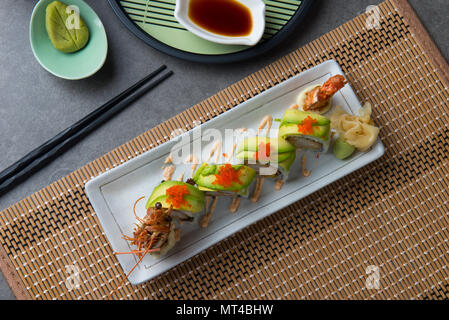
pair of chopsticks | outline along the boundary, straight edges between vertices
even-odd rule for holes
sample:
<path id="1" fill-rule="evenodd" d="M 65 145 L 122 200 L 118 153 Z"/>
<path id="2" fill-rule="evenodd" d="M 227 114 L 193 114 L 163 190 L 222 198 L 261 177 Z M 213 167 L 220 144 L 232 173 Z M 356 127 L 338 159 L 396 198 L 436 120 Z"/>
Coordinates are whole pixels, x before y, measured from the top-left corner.
<path id="1" fill-rule="evenodd" d="M 1 172 L 0 173 L 0 195 L 17 183 L 28 177 L 33 173 L 46 164 L 54 157 L 62 153 L 68 147 L 119 112 L 124 109 L 147 92 L 161 83 L 171 76 L 173 72 L 169 71 L 158 77 L 166 68 L 165 64 L 144 78 L 77 122 L 29 153 L 21 159 Z"/>

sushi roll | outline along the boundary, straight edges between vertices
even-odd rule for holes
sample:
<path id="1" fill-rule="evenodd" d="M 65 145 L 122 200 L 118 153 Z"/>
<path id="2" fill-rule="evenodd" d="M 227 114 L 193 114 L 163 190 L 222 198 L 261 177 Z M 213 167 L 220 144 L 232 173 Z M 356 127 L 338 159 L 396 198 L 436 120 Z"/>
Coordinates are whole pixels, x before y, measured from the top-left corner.
<path id="1" fill-rule="evenodd" d="M 254 180 L 257 172 L 254 169 L 244 165 L 235 165 L 227 164 L 219 165 L 203 163 L 197 170 L 194 175 L 193 179 L 198 186 L 198 189 L 205 192 L 209 196 L 234 196 L 236 195 L 247 196 L 249 187 Z"/>
<path id="2" fill-rule="evenodd" d="M 142 218 L 136 217 L 138 221 L 132 237 L 124 236 L 124 238 L 137 247 L 137 254 L 140 258 L 146 248 L 149 253 L 157 257 L 165 255 L 169 250 L 173 248 L 179 237 L 174 223 L 175 219 L 182 221 L 193 221 L 192 215 L 202 211 L 205 205 L 205 194 L 197 188 L 190 184 L 179 181 L 165 181 L 154 189 L 146 204 L 146 215 Z"/>
<path id="3" fill-rule="evenodd" d="M 146 209 L 153 207 L 158 203 L 164 208 L 171 208 L 176 211 L 183 212 L 189 215 L 197 213 L 203 210 L 205 199 L 205 194 L 200 190 L 191 184 L 180 181 L 173 181 L 169 180 L 162 183 L 154 189 L 146 204 Z"/>
<path id="4" fill-rule="evenodd" d="M 175 245 L 180 239 L 181 233 L 181 229 L 176 229 L 175 220 L 184 221 L 194 221 L 190 214 L 194 214 L 203 210 L 205 205 L 205 194 L 197 188 L 190 184 L 179 181 L 164 181 L 154 189 L 146 204 L 146 213 L 144 217 L 139 217 L 136 213 L 136 204 L 145 197 L 139 198 L 134 204 L 133 210 L 137 221 L 132 236 L 123 235 L 123 239 L 127 240 L 135 249 L 129 252 L 114 252 L 115 255 L 124 254 L 135 254 L 138 258 L 137 262 L 111 294 L 126 280 L 147 254 L 149 254 L 156 258 L 166 255 Z"/>
<path id="5" fill-rule="evenodd" d="M 333 95 L 344 87 L 348 83 L 342 75 L 337 75 L 332 77 L 328 80 L 322 85 L 315 85 L 307 88 L 300 93 L 297 98 L 297 106 L 299 110 L 304 111 L 308 111 L 320 114 L 323 114 L 329 111 L 332 105 L 332 99 Z"/>
<path id="6" fill-rule="evenodd" d="M 172 214 L 173 210 L 171 209 L 163 208 L 159 205 L 149 208 L 145 217 L 137 225 L 134 231 L 133 238 L 124 239 L 131 241 L 131 245 L 137 246 L 139 251 L 149 247 L 151 250 L 150 254 L 156 257 L 160 257 L 168 253 L 173 248 L 177 241 L 175 225 Z"/>
<path id="7" fill-rule="evenodd" d="M 285 113 L 280 126 L 278 137 L 285 139 L 297 148 L 311 150 L 317 152 L 325 152 L 328 150 L 331 138 L 331 122 L 328 118 L 318 114 L 293 109 L 289 109 Z"/>
<path id="8" fill-rule="evenodd" d="M 243 162 L 246 165 L 258 171 L 261 176 L 276 178 L 280 178 L 283 180 L 287 180 L 290 168 L 296 158 L 296 147 L 284 139 L 278 138 L 272 138 L 256 136 L 244 139 L 241 143 L 237 150 L 236 159 Z"/>

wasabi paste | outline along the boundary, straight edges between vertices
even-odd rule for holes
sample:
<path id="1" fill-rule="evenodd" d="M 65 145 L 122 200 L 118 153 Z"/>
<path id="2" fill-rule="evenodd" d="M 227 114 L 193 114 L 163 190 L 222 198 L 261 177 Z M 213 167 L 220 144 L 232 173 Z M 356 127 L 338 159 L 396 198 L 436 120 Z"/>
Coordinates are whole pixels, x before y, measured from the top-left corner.
<path id="1" fill-rule="evenodd" d="M 59 1 L 54 1 L 47 6 L 46 11 L 46 29 L 53 46 L 58 50 L 67 53 L 75 52 L 82 49 L 87 43 L 89 39 L 89 31 L 84 21 L 80 16 L 77 8 L 69 6 Z"/>

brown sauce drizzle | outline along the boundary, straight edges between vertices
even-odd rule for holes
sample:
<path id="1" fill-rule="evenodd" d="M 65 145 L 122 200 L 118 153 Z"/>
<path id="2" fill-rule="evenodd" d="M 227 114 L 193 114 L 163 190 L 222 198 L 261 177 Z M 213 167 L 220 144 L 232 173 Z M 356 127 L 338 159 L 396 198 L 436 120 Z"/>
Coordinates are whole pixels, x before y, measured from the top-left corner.
<path id="1" fill-rule="evenodd" d="M 282 179 L 278 179 L 275 184 L 274 190 L 275 189 L 277 191 L 281 190 L 284 184 L 284 181 Z"/>
<path id="2" fill-rule="evenodd" d="M 172 155 L 170 155 L 165 159 L 164 164 L 171 164 L 172 162 Z"/>
<path id="3" fill-rule="evenodd" d="M 231 161 L 232 158 L 236 149 L 237 145 L 235 142 L 233 145 L 233 147 L 231 151 L 227 157 L 226 159 L 228 162 Z"/>
<path id="4" fill-rule="evenodd" d="M 206 213 L 202 218 L 200 222 L 200 226 L 203 228 L 205 228 L 209 225 L 211 217 L 216 208 L 217 203 L 218 201 L 218 197 L 212 197 L 212 203 Z M 210 201 L 210 197 L 206 197 L 206 202 L 205 207 L 208 208 Z"/>
<path id="5" fill-rule="evenodd" d="M 218 163 L 221 155 L 222 146 L 222 142 L 220 141 L 216 141 L 209 153 L 209 156 L 206 162 L 207 162 L 211 159 L 214 154 L 216 155 L 215 158 L 215 163 Z"/>
<path id="6" fill-rule="evenodd" d="M 303 155 L 302 160 L 302 175 L 305 177 L 309 177 L 311 175 L 311 171 L 306 169 L 306 163 L 307 159 L 306 155 Z"/>
<path id="7" fill-rule="evenodd" d="M 170 166 L 165 167 L 163 173 L 164 180 L 168 181 L 172 179 L 172 176 L 175 170 L 175 166 L 174 165 L 170 165 Z"/>
<path id="8" fill-rule="evenodd" d="M 250 200 L 254 203 L 258 201 L 260 198 L 262 191 L 263 186 L 266 178 L 258 177 L 256 179 L 256 184 L 255 189 L 252 196 Z"/>
<path id="9" fill-rule="evenodd" d="M 271 129 L 273 123 L 273 119 L 271 115 L 266 115 L 260 124 L 259 128 L 258 129 L 258 135 L 266 126 L 266 135 L 268 135 Z"/>
<path id="10" fill-rule="evenodd" d="M 241 201 L 241 197 L 236 195 L 233 198 L 232 202 L 229 208 L 229 211 L 232 213 L 236 213 L 238 210 L 240 206 Z"/>
<path id="11" fill-rule="evenodd" d="M 197 157 L 195 155 L 191 154 L 185 159 L 186 164 L 187 163 L 192 163 L 192 172 L 196 172 L 195 171 L 199 163 L 199 161 Z"/>

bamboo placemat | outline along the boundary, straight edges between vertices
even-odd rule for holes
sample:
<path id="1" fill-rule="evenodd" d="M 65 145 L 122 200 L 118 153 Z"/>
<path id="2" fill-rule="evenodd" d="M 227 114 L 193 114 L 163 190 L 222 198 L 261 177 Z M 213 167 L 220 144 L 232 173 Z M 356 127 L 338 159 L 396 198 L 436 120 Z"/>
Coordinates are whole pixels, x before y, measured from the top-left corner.
<path id="1" fill-rule="evenodd" d="M 175 128 L 190 129 L 195 119 L 204 122 L 263 91 L 327 59 L 335 59 L 342 67 L 361 101 L 371 101 L 374 106 L 374 120 L 381 128 L 381 138 L 386 148 L 386 155 L 376 162 L 242 231 L 149 282 L 138 286 L 127 284 L 114 295 L 121 299 L 222 299 L 227 298 L 272 299 L 347 299 L 448 298 L 448 188 L 448 126 L 447 103 L 449 99 L 447 65 L 410 7 L 405 0 L 392 0 L 380 4 L 380 29 L 366 29 L 367 14 L 362 15 L 140 136 L 2 212 L 0 216 L 1 249 L 1 268 L 17 298 L 42 299 L 100 299 L 105 297 L 123 276 L 123 271 L 115 258 L 83 188 L 88 180 L 164 142 Z M 71 274 L 66 265 L 74 265 L 80 269 L 80 288 L 69 290 L 66 284 Z M 377 274 L 369 271 L 378 268 L 379 289 L 371 289 L 365 284 Z"/>

